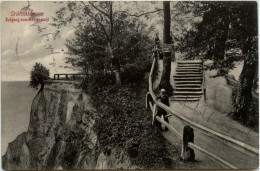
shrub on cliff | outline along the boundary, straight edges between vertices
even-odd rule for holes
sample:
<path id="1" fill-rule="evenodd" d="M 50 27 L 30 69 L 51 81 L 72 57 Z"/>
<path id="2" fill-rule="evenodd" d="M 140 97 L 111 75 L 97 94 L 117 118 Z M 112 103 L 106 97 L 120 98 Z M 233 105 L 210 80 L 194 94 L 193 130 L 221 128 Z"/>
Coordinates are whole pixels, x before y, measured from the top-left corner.
<path id="1" fill-rule="evenodd" d="M 93 102 L 93 106 L 97 109 L 98 113 L 94 128 L 99 140 L 99 142 L 102 148 L 109 146 L 113 148 L 121 148 L 125 149 L 131 159 L 132 162 L 141 168 L 154 169 L 166 168 L 165 159 L 167 155 L 163 138 L 159 131 L 151 126 L 151 113 L 145 109 L 144 101 L 146 93 L 146 90 L 141 86 L 135 86 L 128 84 L 121 85 L 105 84 L 102 82 L 105 80 L 97 79 L 95 84 L 91 84 L 90 89 L 91 92 L 96 92 L 91 94 L 91 98 Z M 137 79 L 143 80 L 143 76 Z M 99 84 L 99 88 L 95 86 Z"/>
<path id="2" fill-rule="evenodd" d="M 87 81 L 83 81 L 82 88 L 88 92 L 91 96 L 92 103 L 93 107 L 97 109 L 97 112 L 94 129 L 98 137 L 99 143 L 102 149 L 108 146 L 112 148 L 125 149 L 129 156 L 133 164 L 134 164 L 141 168 L 150 169 L 156 169 L 167 168 L 169 164 L 165 163 L 168 154 L 165 147 L 164 140 L 159 130 L 151 126 L 151 114 L 145 107 L 146 83 L 144 77 L 146 72 L 149 72 L 151 65 L 151 61 L 137 61 L 133 63 L 125 65 L 125 66 L 121 74 L 122 84 L 120 85 L 115 84 L 115 75 L 111 74 L 93 75 L 89 77 Z M 89 86 L 85 86 L 86 83 Z"/>
<path id="3" fill-rule="evenodd" d="M 29 87 L 31 87 L 37 89 L 38 89 L 39 85 L 41 86 L 41 90 L 40 88 L 41 91 L 44 87 L 45 80 L 49 79 L 49 70 L 41 64 L 40 63 L 36 63 L 33 67 L 33 68 L 30 74 L 30 82 Z"/>
<path id="4" fill-rule="evenodd" d="M 149 60 L 145 61 L 138 61 L 134 63 L 128 64 L 127 63 L 122 71 L 121 76 L 122 84 L 136 84 L 140 85 L 143 80 L 145 73 L 150 71 L 151 65 L 151 61 Z"/>

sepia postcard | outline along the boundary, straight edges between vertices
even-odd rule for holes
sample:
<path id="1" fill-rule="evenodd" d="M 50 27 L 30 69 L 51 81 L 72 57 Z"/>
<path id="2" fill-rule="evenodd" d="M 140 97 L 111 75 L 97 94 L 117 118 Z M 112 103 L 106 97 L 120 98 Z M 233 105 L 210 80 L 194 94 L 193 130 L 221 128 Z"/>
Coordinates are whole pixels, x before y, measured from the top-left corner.
<path id="1" fill-rule="evenodd" d="M 258 10 L 257 1 L 1 1 L 1 162 L 3 170 L 58 170 L 157 169 L 178 170 L 185 169 L 257 169 L 259 165 L 259 96 L 258 53 Z"/>

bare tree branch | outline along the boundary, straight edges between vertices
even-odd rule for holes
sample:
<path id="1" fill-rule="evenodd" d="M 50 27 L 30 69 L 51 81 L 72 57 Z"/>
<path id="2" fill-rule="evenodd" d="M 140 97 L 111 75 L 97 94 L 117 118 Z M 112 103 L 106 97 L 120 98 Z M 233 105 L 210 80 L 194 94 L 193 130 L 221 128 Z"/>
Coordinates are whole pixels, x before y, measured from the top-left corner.
<path id="1" fill-rule="evenodd" d="M 113 33 L 113 29 L 114 25 L 113 20 L 113 4 L 112 1 L 109 5 L 109 13 L 110 27 L 110 37 L 111 35 L 110 39 L 111 37 L 111 41 L 112 43 Z"/>
<path id="2" fill-rule="evenodd" d="M 93 16 L 88 13 L 86 13 L 86 14 L 97 22 L 100 26 L 104 33 L 107 38 L 107 40 L 110 40 L 109 35 L 108 36 L 106 29 L 105 31 L 105 26 L 97 19 Z M 85 6 L 86 10 L 88 8 L 84 2 L 82 0 L 81 3 Z"/>
<path id="3" fill-rule="evenodd" d="M 105 12 L 96 7 L 90 0 L 89 2 L 92 6 L 93 7 L 98 11 L 105 15 L 105 16 L 109 17 L 109 15 Z"/>
<path id="4" fill-rule="evenodd" d="M 72 25 L 77 31 L 83 34 L 85 33 L 81 31 L 78 29 L 78 28 L 73 25 Z"/>
<path id="5" fill-rule="evenodd" d="M 163 9 L 157 9 L 154 11 L 152 11 L 140 14 L 131 14 L 127 11 L 119 11 L 114 14 L 121 13 L 126 13 L 130 16 L 135 17 L 139 17 L 145 15 L 154 13 L 163 11 Z"/>

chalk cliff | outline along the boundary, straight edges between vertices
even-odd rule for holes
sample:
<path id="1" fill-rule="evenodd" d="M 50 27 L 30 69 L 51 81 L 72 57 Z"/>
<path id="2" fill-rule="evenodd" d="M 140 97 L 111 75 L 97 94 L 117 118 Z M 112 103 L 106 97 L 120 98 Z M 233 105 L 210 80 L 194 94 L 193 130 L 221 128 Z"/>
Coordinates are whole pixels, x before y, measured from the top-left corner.
<path id="1" fill-rule="evenodd" d="M 3 169 L 10 170 L 39 169 L 48 169 L 52 170 L 67 169 L 109 169 L 123 168 L 128 169 L 133 168 L 127 154 L 121 149 L 108 149 L 109 152 L 105 152 L 99 145 L 99 141 L 96 133 L 95 132 L 95 124 L 96 114 L 95 109 L 91 106 L 90 97 L 81 90 L 76 83 L 52 83 L 45 86 L 44 90 L 39 92 L 34 99 L 31 107 L 30 120 L 28 131 L 21 134 L 12 142 L 8 146 L 7 152 L 2 158 L 2 163 Z"/>

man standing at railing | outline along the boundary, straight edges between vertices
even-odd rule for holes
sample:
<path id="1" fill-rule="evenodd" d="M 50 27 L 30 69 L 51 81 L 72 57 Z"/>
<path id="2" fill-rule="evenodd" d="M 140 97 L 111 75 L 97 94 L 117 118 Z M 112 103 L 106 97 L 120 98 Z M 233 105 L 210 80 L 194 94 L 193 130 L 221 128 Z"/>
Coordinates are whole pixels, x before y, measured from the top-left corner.
<path id="1" fill-rule="evenodd" d="M 169 106 L 169 99 L 166 93 L 166 90 L 165 89 L 161 89 L 160 93 L 160 97 L 157 98 L 158 100 L 159 101 L 164 104 L 164 105 Z M 166 118 L 167 112 L 165 110 L 160 107 L 158 107 L 158 109 L 157 116 L 162 117 L 163 117 L 164 121 L 168 123 L 169 123 L 169 121 L 167 117 Z M 163 126 L 159 123 L 160 122 L 156 120 L 155 123 L 156 126 Z M 166 126 L 164 130 L 167 131 L 168 129 Z"/>

